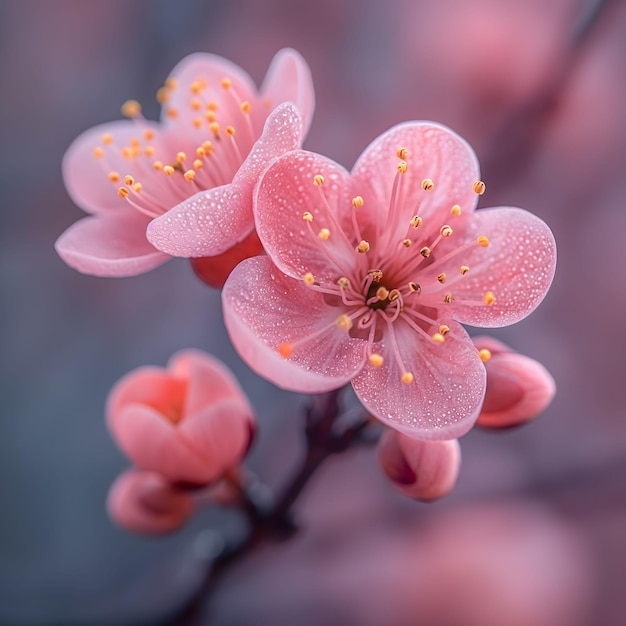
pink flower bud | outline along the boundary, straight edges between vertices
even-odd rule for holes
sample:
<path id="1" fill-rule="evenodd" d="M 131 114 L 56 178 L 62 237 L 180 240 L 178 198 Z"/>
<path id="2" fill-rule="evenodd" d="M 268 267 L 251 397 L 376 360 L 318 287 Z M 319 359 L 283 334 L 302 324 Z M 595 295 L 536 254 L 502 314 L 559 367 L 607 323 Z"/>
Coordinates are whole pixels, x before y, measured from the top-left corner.
<path id="1" fill-rule="evenodd" d="M 387 429 L 381 438 L 378 449 L 378 460 L 383 471 L 399 490 L 407 496 L 421 500 L 434 500 L 449 494 L 456 482 L 460 466 L 460 447 L 457 440 L 441 441 L 432 441 L 416 440 L 394 430 Z"/>
<path id="2" fill-rule="evenodd" d="M 519 425 L 534 418 L 548 406 L 555 394 L 555 381 L 545 367 L 535 360 L 515 352 L 500 342 L 490 337 L 478 337 L 473 340 L 478 349 L 488 349 L 491 353 L 491 357 L 485 364 L 487 375 L 487 383 L 485 399 L 477 424 L 493 428 L 499 428 Z"/>
<path id="3" fill-rule="evenodd" d="M 107 403 L 107 420 L 112 436 L 128 457 L 141 469 L 159 473 L 170 481 L 203 485 L 218 479 L 229 469 L 237 465 L 246 453 L 252 438 L 255 423 L 253 411 L 245 395 L 233 375 L 220 361 L 200 351 L 186 350 L 173 355 L 166 369 L 154 367 L 141 367 L 127 374 L 111 390 Z"/>
<path id="4" fill-rule="evenodd" d="M 138 533 L 157 534 L 172 532 L 184 524 L 192 513 L 194 508 L 194 503 L 190 493 L 175 487 L 158 474 L 136 470 L 129 470 L 118 477 L 110 489 L 107 501 L 107 507 L 109 514 L 114 521 L 125 529 Z"/>

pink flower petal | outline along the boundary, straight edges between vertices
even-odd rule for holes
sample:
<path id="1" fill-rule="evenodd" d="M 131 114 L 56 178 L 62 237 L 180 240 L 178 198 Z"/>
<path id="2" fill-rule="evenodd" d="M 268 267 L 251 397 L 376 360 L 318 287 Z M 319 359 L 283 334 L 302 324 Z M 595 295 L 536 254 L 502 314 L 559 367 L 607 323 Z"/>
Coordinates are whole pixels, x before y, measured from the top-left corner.
<path id="1" fill-rule="evenodd" d="M 515 323 L 530 314 L 541 302 L 549 289 L 556 268 L 556 244 L 550 229 L 541 219 L 522 209 L 516 208 L 493 208 L 479 211 L 475 213 L 466 236 L 468 240 L 474 240 L 481 235 L 486 235 L 491 243 L 486 247 L 474 246 L 459 256 L 459 261 L 471 268 L 468 275 L 457 281 L 451 290 L 456 301 L 452 303 L 453 316 L 458 322 L 484 327 L 499 327 Z M 482 302 L 483 294 L 491 290 L 495 295 L 495 304 L 486 307 Z M 477 305 L 468 305 L 457 302 L 464 299 L 476 301 Z"/>
<path id="2" fill-rule="evenodd" d="M 108 173 L 113 170 L 117 171 L 122 159 L 119 155 L 121 148 L 129 144 L 131 138 L 141 137 L 144 130 L 151 129 L 157 138 L 161 135 L 159 124 L 143 120 L 139 121 L 122 120 L 97 126 L 86 131 L 76 138 L 64 155 L 62 167 L 64 183 L 71 198 L 80 207 L 88 213 L 98 213 L 122 207 L 129 210 L 117 194 L 118 184 L 112 184 L 108 178 Z M 128 171 L 118 171 L 122 177 L 128 174 L 135 174 L 132 170 L 132 161 L 125 159 L 125 165 Z M 109 146 L 103 146 L 102 137 L 107 134 L 113 137 L 114 143 Z M 94 150 L 97 146 L 103 149 L 103 156 L 99 158 L 94 157 Z M 115 151 L 112 157 L 110 151 Z"/>
<path id="3" fill-rule="evenodd" d="M 145 229 L 150 219 L 127 207 L 122 207 L 104 214 L 83 218 L 68 228 L 56 241 L 55 248 L 60 257 L 71 267 L 81 272 L 94 275 L 116 277 L 137 275 L 159 266 L 168 260 L 169 256 L 157 250 L 146 240 Z"/>
<path id="4" fill-rule="evenodd" d="M 189 446 L 189 442 L 167 418 L 148 405 L 140 404 L 127 404 L 118 411 L 108 414 L 108 424 L 113 436 L 120 447 L 138 468 L 159 473 L 172 482 L 183 482 L 201 485 L 207 483 L 214 475 L 214 466 L 212 460 L 200 456 L 194 447 Z"/>
<path id="5" fill-rule="evenodd" d="M 311 123 L 315 106 L 315 97 L 311 74 L 308 65 L 301 55 L 295 50 L 287 48 L 278 52 L 272 60 L 261 89 L 262 98 L 269 99 L 271 107 L 283 102 L 293 102 L 298 108 L 302 117 L 303 131 L 306 136 Z"/>
<path id="6" fill-rule="evenodd" d="M 194 503 L 190 494 L 174 487 L 157 474 L 135 470 L 129 470 L 118 477 L 110 489 L 107 501 L 107 508 L 110 516 L 119 525 L 130 531 L 145 534 L 161 534 L 174 531 L 185 523 L 194 510 Z"/>
<path id="7" fill-rule="evenodd" d="M 201 351 L 189 349 L 178 352 L 172 356 L 168 364 L 168 374 L 186 382 L 186 392 L 183 419 L 191 417 L 204 410 L 209 406 L 226 399 L 235 401 L 251 415 L 252 411 L 247 398 L 236 379 L 227 367 L 219 360 Z"/>
<path id="8" fill-rule="evenodd" d="M 429 501 L 441 498 L 449 493 L 456 484 L 460 467 L 460 447 L 457 440 L 441 441 L 426 441 L 414 439 L 390 429 L 383 434 L 378 447 L 378 460 L 385 473 L 399 490 L 409 497 Z"/>
<path id="9" fill-rule="evenodd" d="M 195 80 L 203 80 L 206 88 L 201 92 L 202 98 L 205 102 L 214 101 L 218 102 L 221 123 L 225 126 L 242 118 L 237 99 L 232 98 L 221 85 L 222 79 L 227 78 L 232 82 L 231 88 L 236 95 L 239 101 L 249 101 L 256 96 L 256 86 L 248 74 L 237 65 L 222 57 L 206 53 L 196 53 L 188 56 L 178 63 L 171 73 L 171 77 L 176 81 L 177 86 L 169 92 L 169 96 L 161 116 L 163 122 L 173 128 L 179 128 L 185 133 L 193 132 L 193 119 L 199 115 L 191 106 L 191 101 L 196 97 L 189 88 Z M 171 110 L 177 111 L 175 116 L 169 115 Z"/>
<path id="10" fill-rule="evenodd" d="M 414 330 L 400 319 L 393 324 L 398 350 L 406 371 L 413 374 L 414 380 L 408 385 L 401 380 L 403 372 L 396 358 L 393 345 L 387 332 L 377 351 L 381 353 L 384 359 L 383 367 L 375 368 L 368 363 L 352 382 L 357 396 L 368 410 L 387 425 L 416 439 L 437 440 L 456 438 L 466 433 L 473 425 L 479 414 L 485 391 L 485 369 L 474 346 L 462 327 L 455 325 L 443 344 L 437 344 L 426 339 L 416 339 Z"/>
<path id="11" fill-rule="evenodd" d="M 515 352 L 500 342 L 489 337 L 479 337 L 472 339 L 479 350 L 485 348 L 491 351 L 492 357 L 485 365 L 487 373 L 487 385 L 485 399 L 477 424 L 492 428 L 503 428 L 519 425 L 532 419 L 546 409 L 555 395 L 556 387 L 554 379 L 542 364 L 535 360 Z"/>
<path id="12" fill-rule="evenodd" d="M 148 228 L 147 237 L 155 247 L 174 256 L 189 257 L 215 256 L 222 253 L 247 237 L 254 228 L 252 209 L 252 196 L 254 187 L 262 171 L 273 159 L 287 151 L 295 149 L 301 144 L 302 136 L 300 116 L 294 105 L 287 103 L 277 107 L 267 119 L 263 133 L 254 146 L 230 184 L 200 192 L 175 207 L 163 216 L 152 221 Z"/>
<path id="13" fill-rule="evenodd" d="M 407 122 L 396 126 L 385 132 L 370 144 L 359 158 L 352 171 L 354 182 L 354 193 L 364 197 L 364 206 L 359 210 L 369 217 L 363 220 L 384 227 L 386 237 L 402 241 L 410 219 L 415 215 L 422 216 L 424 234 L 439 230 L 442 225 L 451 221 L 450 210 L 455 203 L 462 207 L 462 215 L 455 218 L 455 224 L 460 224 L 468 220 L 478 200 L 471 186 L 479 178 L 479 166 L 473 150 L 461 137 L 446 127 L 430 122 Z M 401 146 L 407 149 L 407 172 L 401 177 L 402 207 L 401 219 L 392 227 L 388 216 L 393 184 L 399 160 L 397 151 Z M 426 178 L 433 180 L 434 189 L 425 192 L 420 183 Z"/>
<path id="14" fill-rule="evenodd" d="M 205 469 L 205 482 L 211 482 L 219 478 L 229 469 L 238 465 L 247 451 L 251 436 L 252 412 L 250 407 L 238 397 L 216 401 L 181 422 L 179 430 L 180 434 L 199 455 L 206 460 Z"/>
<path id="15" fill-rule="evenodd" d="M 342 310 L 327 305 L 322 295 L 307 288 L 303 283 L 283 275 L 267 257 L 255 257 L 244 261 L 236 267 L 225 284 L 222 294 L 225 321 L 231 340 L 241 356 L 251 368 L 281 388 L 294 391 L 316 393 L 338 388 L 350 380 L 364 364 L 364 341 L 350 338 L 347 332 L 339 329 L 336 322 Z M 279 354 L 280 347 L 292 344 L 293 352 L 287 359 Z"/>
<path id="16" fill-rule="evenodd" d="M 267 253 L 283 273 L 298 279 L 306 273 L 313 273 L 316 279 L 334 281 L 355 266 L 354 246 L 346 238 L 337 224 L 347 225 L 350 216 L 351 202 L 349 173 L 331 160 L 317 154 L 303 151 L 297 151 L 285 155 L 276 160 L 267 170 L 259 183 L 255 208 L 257 231 Z M 322 228 L 328 228 L 331 234 L 327 241 L 321 241 L 318 234 Z M 324 183 L 321 188 L 314 185 L 313 180 L 318 173 L 324 177 Z M 309 223 L 302 218 L 305 211 L 313 214 L 313 221 Z M 336 263 L 329 260 L 330 254 Z"/>

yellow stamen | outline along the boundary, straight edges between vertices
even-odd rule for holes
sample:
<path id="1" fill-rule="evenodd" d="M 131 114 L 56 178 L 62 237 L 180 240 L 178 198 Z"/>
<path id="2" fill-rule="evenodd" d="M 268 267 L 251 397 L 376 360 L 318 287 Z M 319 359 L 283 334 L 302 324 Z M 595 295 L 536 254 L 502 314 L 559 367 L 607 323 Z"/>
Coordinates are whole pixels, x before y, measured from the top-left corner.
<path id="1" fill-rule="evenodd" d="M 364 201 L 362 197 L 360 196 L 355 196 L 352 200 L 352 205 L 356 208 L 360 208 L 364 205 Z"/>
<path id="2" fill-rule="evenodd" d="M 142 184 L 139 182 L 138 182 L 131 186 L 136 193 L 140 193 L 142 190 Z"/>
<path id="3" fill-rule="evenodd" d="M 341 314 L 337 319 L 337 327 L 344 330 L 350 330 L 353 324 L 352 320 L 347 314 Z"/>
<path id="4" fill-rule="evenodd" d="M 494 292 L 490 291 L 488 291 L 484 293 L 483 298 L 484 303 L 488 306 L 492 306 L 495 302 L 495 296 Z"/>
<path id="5" fill-rule="evenodd" d="M 124 117 L 133 118 L 138 117 L 141 113 L 141 106 L 139 102 L 135 100 L 128 100 L 124 102 L 121 108 L 121 112 Z"/>
<path id="6" fill-rule="evenodd" d="M 404 161 L 406 161 L 408 156 L 408 152 L 407 148 L 403 147 L 399 147 L 396 152 L 396 156 L 400 159 Z"/>
<path id="7" fill-rule="evenodd" d="M 406 161 L 402 160 L 398 163 L 397 168 L 397 170 L 399 174 L 404 174 L 406 173 L 408 169 L 408 165 Z"/>
<path id="8" fill-rule="evenodd" d="M 287 358 L 293 353 L 293 345 L 289 343 L 281 343 L 278 347 L 278 351 L 280 355 L 281 356 L 286 359 Z"/>
<path id="9" fill-rule="evenodd" d="M 478 352 L 480 360 L 484 363 L 485 363 L 491 359 L 492 355 L 492 353 L 487 349 L 482 349 Z"/>
<path id="10" fill-rule="evenodd" d="M 312 222 L 313 220 L 313 216 L 310 212 L 306 211 L 305 211 L 302 216 L 302 219 L 308 222 Z"/>
<path id="11" fill-rule="evenodd" d="M 308 285 L 312 285 L 315 283 L 315 279 L 313 274 L 309 272 L 303 275 L 303 279 L 304 283 Z"/>
<path id="12" fill-rule="evenodd" d="M 144 138 L 148 141 L 154 140 L 155 134 L 154 130 L 150 129 L 146 129 L 143 134 Z"/>
<path id="13" fill-rule="evenodd" d="M 210 131 L 216 138 L 219 137 L 220 125 L 216 122 L 211 122 L 209 125 L 209 129 Z"/>
<path id="14" fill-rule="evenodd" d="M 368 273 L 372 278 L 373 282 L 377 282 L 378 283 L 383 278 L 383 274 L 381 270 L 379 269 L 370 269 L 369 271 L 368 269 Z"/>
<path id="15" fill-rule="evenodd" d="M 386 300 L 387 299 L 389 295 L 389 291 L 383 286 L 382 286 L 377 289 L 376 294 L 377 298 L 382 301 Z"/>
<path id="16" fill-rule="evenodd" d="M 448 304 L 452 302 L 453 300 L 452 294 L 450 293 L 446 293 L 448 294 L 445 294 L 443 299 L 444 303 Z"/>
<path id="17" fill-rule="evenodd" d="M 363 240 L 357 245 L 356 250 L 360 253 L 365 253 L 369 252 L 370 248 L 370 244 L 367 241 Z"/>
<path id="18" fill-rule="evenodd" d="M 181 164 L 187 159 L 187 156 L 185 152 L 178 152 L 176 155 L 176 161 Z"/>
<path id="19" fill-rule="evenodd" d="M 462 212 L 460 205 L 456 204 L 452 206 L 450 210 L 450 214 L 454 216 L 460 216 Z"/>
<path id="20" fill-rule="evenodd" d="M 432 180 L 433 179 L 426 178 L 422 180 L 421 185 L 424 190 L 429 191 L 434 189 L 434 184 Z"/>
<path id="21" fill-rule="evenodd" d="M 410 372 L 404 372 L 401 377 L 402 382 L 407 385 L 412 383 L 414 379 L 414 375 Z"/>
<path id="22" fill-rule="evenodd" d="M 461 275 L 465 275 L 470 271 L 470 267 L 466 265 L 463 265 L 460 267 L 460 271 Z"/>
<path id="23" fill-rule="evenodd" d="M 448 225 L 443 225 L 440 230 L 440 235 L 443 237 L 450 237 L 453 233 L 453 229 Z"/>
<path id="24" fill-rule="evenodd" d="M 399 290 L 397 289 L 392 289 L 389 293 L 388 298 L 390 302 L 394 302 L 399 299 L 400 295 L 401 295 Z"/>
<path id="25" fill-rule="evenodd" d="M 102 140 L 103 145 L 109 145 L 113 143 L 113 137 L 111 134 L 107 133 L 102 135 L 101 142 Z"/>
<path id="26" fill-rule="evenodd" d="M 380 368 L 383 364 L 384 360 L 383 356 L 379 354 L 374 353 L 369 356 L 369 361 L 371 365 L 375 368 Z"/>
<path id="27" fill-rule="evenodd" d="M 229 77 L 225 77 L 221 79 L 220 84 L 222 88 L 226 89 L 230 89 L 232 86 L 232 81 Z"/>
<path id="28" fill-rule="evenodd" d="M 166 110 L 166 114 L 169 118 L 174 119 L 178 117 L 178 109 L 174 107 L 168 107 Z"/>
<path id="29" fill-rule="evenodd" d="M 154 146 L 146 146 L 144 150 L 144 152 L 145 156 L 149 158 L 153 156 L 154 156 L 155 150 Z"/>
<path id="30" fill-rule="evenodd" d="M 130 192 L 128 190 L 126 187 L 120 187 L 117 192 L 119 197 L 124 198 L 124 199 L 128 197 Z"/>
<path id="31" fill-rule="evenodd" d="M 218 106 L 217 102 L 213 101 L 211 101 L 207 103 L 206 107 L 208 111 L 216 112 L 218 110 Z"/>
<path id="32" fill-rule="evenodd" d="M 163 168 L 163 172 L 168 176 L 172 176 L 173 175 L 175 171 L 174 167 L 173 167 L 169 165 L 165 165 Z"/>
<path id="33" fill-rule="evenodd" d="M 408 285 L 409 290 L 413 293 L 417 293 L 421 292 L 421 286 L 418 284 L 414 282 L 409 282 Z"/>
<path id="34" fill-rule="evenodd" d="M 408 248 L 412 246 L 412 240 L 408 239 L 404 239 L 402 243 L 404 247 Z"/>
<path id="35" fill-rule="evenodd" d="M 420 249 L 420 253 L 424 258 L 428 258 L 429 257 L 431 253 L 431 249 L 427 246 L 425 246 Z"/>
<path id="36" fill-rule="evenodd" d="M 321 240 L 326 241 L 329 239 L 330 235 L 330 230 L 326 228 L 323 228 L 319 231 L 318 236 Z"/>
<path id="37" fill-rule="evenodd" d="M 124 178 L 124 184 L 128 186 L 132 186 L 133 185 L 135 181 L 133 177 L 130 175 L 126 175 Z"/>
<path id="38" fill-rule="evenodd" d="M 234 127 L 229 125 L 225 129 L 226 134 L 232 137 L 234 137 L 236 132 Z"/>
<path id="39" fill-rule="evenodd" d="M 437 332 L 432 335 L 432 338 L 435 343 L 439 343 L 440 344 L 444 342 L 445 340 L 445 338 L 443 334 Z"/>
<path id="40" fill-rule="evenodd" d="M 415 216 L 410 220 L 410 224 L 413 228 L 417 228 L 421 226 L 423 222 L 423 219 L 419 216 Z"/>
<path id="41" fill-rule="evenodd" d="M 481 247 L 485 247 L 489 246 L 490 242 L 489 238 L 488 237 L 484 235 L 480 235 L 477 239 L 477 244 Z"/>
<path id="42" fill-rule="evenodd" d="M 240 108 L 243 114 L 247 115 L 250 114 L 251 110 L 251 106 L 250 102 L 246 101 L 245 101 L 241 103 Z"/>
<path id="43" fill-rule="evenodd" d="M 203 162 L 199 159 L 197 159 L 193 161 L 193 165 L 194 169 L 198 170 L 202 168 L 204 166 Z"/>
<path id="44" fill-rule="evenodd" d="M 482 195 L 485 193 L 486 187 L 484 182 L 479 180 L 474 182 L 472 188 L 474 192 L 478 195 Z"/>
<path id="45" fill-rule="evenodd" d="M 156 95 L 156 99 L 159 104 L 164 104 L 169 99 L 170 93 L 169 95 L 169 90 L 165 87 L 161 87 L 157 90 Z"/>
<path id="46" fill-rule="evenodd" d="M 158 161 L 154 161 L 152 165 L 153 169 L 159 171 L 163 169 L 163 164 L 162 162 L 157 160 Z"/>
<path id="47" fill-rule="evenodd" d="M 119 182 L 120 178 L 120 174 L 118 172 L 112 171 L 108 173 L 108 178 L 110 182 L 115 183 Z"/>
<path id="48" fill-rule="evenodd" d="M 446 282 L 447 276 L 446 274 L 442 272 L 437 277 L 438 283 L 439 281 L 442 285 L 443 284 Z"/>
<path id="49" fill-rule="evenodd" d="M 201 146 L 205 153 L 203 156 L 207 156 L 211 154 L 214 150 L 214 147 L 211 141 L 204 141 Z"/>
<path id="50" fill-rule="evenodd" d="M 313 177 L 313 184 L 318 187 L 322 186 L 324 183 L 324 176 L 320 174 L 318 174 Z"/>
<path id="51" fill-rule="evenodd" d="M 103 157 L 104 155 L 104 150 L 100 147 L 98 146 L 93 149 L 93 156 L 97 159 L 99 159 Z"/>
<path id="52" fill-rule="evenodd" d="M 446 335 L 450 332 L 450 329 L 448 325 L 442 324 L 439 328 L 439 332 L 440 334 L 445 336 Z"/>
<path id="53" fill-rule="evenodd" d="M 178 85 L 177 80 L 173 78 L 168 78 L 165 82 L 165 84 L 164 84 L 167 89 L 172 90 L 176 89 Z"/>
<path id="54" fill-rule="evenodd" d="M 195 171 L 190 169 L 190 170 L 185 171 L 184 175 L 183 175 L 186 181 L 190 182 L 194 180 L 196 175 Z"/>
<path id="55" fill-rule="evenodd" d="M 340 277 L 336 282 L 339 287 L 344 290 L 348 290 L 350 287 L 350 283 L 348 278 L 346 277 Z"/>

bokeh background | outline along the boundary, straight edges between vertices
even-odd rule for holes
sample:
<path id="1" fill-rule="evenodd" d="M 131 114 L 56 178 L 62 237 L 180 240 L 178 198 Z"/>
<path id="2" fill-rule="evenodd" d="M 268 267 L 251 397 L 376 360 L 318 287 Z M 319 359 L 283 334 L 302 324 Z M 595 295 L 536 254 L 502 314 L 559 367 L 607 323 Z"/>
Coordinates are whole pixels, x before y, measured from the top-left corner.
<path id="1" fill-rule="evenodd" d="M 120 280 L 85 277 L 65 267 L 52 250 L 55 238 L 82 214 L 66 196 L 60 174 L 61 155 L 74 137 L 92 125 L 118 118 L 120 104 L 128 98 L 140 99 L 149 118 L 159 115 L 154 93 L 176 62 L 191 51 L 206 50 L 232 59 L 260 81 L 274 52 L 285 46 L 296 47 L 311 64 L 318 107 L 306 146 L 350 166 L 370 140 L 393 124 L 410 119 L 433 119 L 449 125 L 476 147 L 487 189 L 481 205 L 518 205 L 532 210 L 552 226 L 558 243 L 559 264 L 553 290 L 533 317 L 494 335 L 544 363 L 557 379 L 558 395 L 549 410 L 535 422 L 513 432 L 472 432 L 462 440 L 464 463 L 458 486 L 450 497 L 433 505 L 416 504 L 395 493 L 377 469 L 372 448 L 329 461 L 305 492 L 296 510 L 305 530 L 290 541 L 265 548 L 231 569 L 199 612 L 180 624 L 491 626 L 619 626 L 626 611 L 626 426 L 624 402 L 626 292 L 624 275 L 626 223 L 626 81 L 626 2 L 581 0 L 226 0 L 0 0 L 0 390 L 0 623 L 9 625 L 154 624 L 184 597 L 197 575 L 189 555 L 211 547 L 212 535 L 197 535 L 204 527 L 233 528 L 237 520 L 219 512 L 201 515 L 176 536 L 155 540 L 128 535 L 109 522 L 103 505 L 109 485 L 127 464 L 106 433 L 102 408 L 109 387 L 126 371 L 143 363 L 162 364 L 178 348 L 196 346 L 219 354 L 238 374 L 259 411 L 262 429 L 249 463 L 272 485 L 277 485 L 301 454 L 298 414 L 303 398 L 277 391 L 251 373 L 230 348 L 220 317 L 219 294 L 195 280 L 186 261 L 176 260 L 144 276 Z"/>

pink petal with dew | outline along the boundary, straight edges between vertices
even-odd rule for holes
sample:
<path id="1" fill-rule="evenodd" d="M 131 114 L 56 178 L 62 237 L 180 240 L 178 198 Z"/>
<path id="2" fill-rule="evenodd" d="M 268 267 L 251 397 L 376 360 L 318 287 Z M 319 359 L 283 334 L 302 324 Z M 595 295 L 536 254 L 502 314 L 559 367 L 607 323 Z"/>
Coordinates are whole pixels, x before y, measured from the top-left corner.
<path id="1" fill-rule="evenodd" d="M 445 496 L 454 488 L 459 474 L 461 455 L 458 440 L 438 441 L 425 441 L 413 439 L 388 428 L 383 434 L 378 446 L 378 460 L 381 467 L 397 488 L 407 496 L 421 500 L 431 501 Z"/>
<path id="2" fill-rule="evenodd" d="M 185 482 L 197 484 L 206 484 L 212 477 L 214 473 L 213 461 L 199 455 L 167 417 L 150 406 L 143 404 L 129 404 L 120 408 L 120 410 L 109 414 L 108 424 L 113 436 L 121 448 L 138 468 L 159 473 L 172 482 Z"/>
<path id="3" fill-rule="evenodd" d="M 304 151 L 295 151 L 282 156 L 269 167 L 259 182 L 255 206 L 255 218 L 258 235 L 267 253 L 280 270 L 293 278 L 300 278 L 306 273 L 312 273 L 318 281 L 334 281 L 341 276 L 350 273 L 357 261 L 354 249 L 355 242 L 349 242 L 343 233 L 350 218 L 351 202 L 349 173 L 336 163 L 320 155 Z M 330 232 L 329 238 L 323 242 L 318 235 L 322 228 L 327 228 Z M 314 184 L 314 175 L 324 176 L 323 186 L 319 187 Z M 306 211 L 312 214 L 312 222 L 307 221 L 302 217 Z"/>
<path id="4" fill-rule="evenodd" d="M 143 131 L 148 129 L 154 132 L 156 138 L 149 143 L 158 147 L 161 135 L 159 124 L 142 120 L 122 120 L 97 126 L 88 130 L 75 139 L 66 152 L 63 159 L 62 168 L 64 182 L 69 195 L 78 206 L 88 213 L 100 213 L 121 208 L 131 211 L 117 193 L 119 185 L 111 182 L 108 177 L 109 172 L 116 171 L 122 178 L 127 174 L 135 174 L 133 160 L 121 157 L 120 150 L 129 144 L 132 138 L 142 138 Z M 102 141 L 103 135 L 112 135 L 113 144 L 105 146 Z M 103 156 L 99 158 L 94 157 L 94 150 L 97 146 L 103 150 Z M 142 181 L 146 181 L 146 173 L 142 170 Z M 121 160 L 126 170 L 119 171 Z M 147 176 L 155 175 L 151 170 Z"/>
<path id="5" fill-rule="evenodd" d="M 281 50 L 274 56 L 264 80 L 261 90 L 261 98 L 270 100 L 270 108 L 282 102 L 292 102 L 297 106 L 302 116 L 303 130 L 304 136 L 308 132 L 312 119 L 315 106 L 315 94 L 309 66 L 304 59 L 296 50 L 286 48 Z"/>
<path id="6" fill-rule="evenodd" d="M 181 422 L 179 430 L 189 444 L 202 458 L 206 459 L 206 482 L 211 482 L 219 478 L 229 469 L 238 465 L 248 449 L 252 433 L 251 426 L 253 420 L 250 408 L 238 398 L 221 400 L 204 408 Z"/>
<path id="7" fill-rule="evenodd" d="M 472 339 L 477 348 L 490 350 L 492 357 L 485 365 L 487 373 L 487 385 L 484 405 L 477 421 L 478 425 L 493 428 L 502 428 L 514 426 L 527 422 L 545 410 L 555 396 L 556 388 L 554 379 L 541 363 L 524 355 L 515 352 L 500 342 L 488 337 L 479 337 Z"/>
<path id="8" fill-rule="evenodd" d="M 322 295 L 308 288 L 301 282 L 283 275 L 267 257 L 256 257 L 244 261 L 235 268 L 224 286 L 222 297 L 225 323 L 232 342 L 240 355 L 253 370 L 281 388 L 300 392 L 317 393 L 339 388 L 350 380 L 362 367 L 365 359 L 365 341 L 350 338 L 347 331 L 337 328 L 337 318 L 342 312 L 340 308 L 327 305 Z M 280 346 L 287 359 L 279 354 Z"/>
<path id="9" fill-rule="evenodd" d="M 232 183 L 195 194 L 164 215 L 152 221 L 148 228 L 147 237 L 155 247 L 174 256 L 187 257 L 214 256 L 220 254 L 246 238 L 255 229 L 252 211 L 254 186 L 265 167 L 276 157 L 301 145 L 302 135 L 300 115 L 294 105 L 287 103 L 276 108 L 268 118 L 262 134 L 237 172 Z"/>
<path id="10" fill-rule="evenodd" d="M 145 230 L 150 219 L 127 207 L 122 207 L 108 213 L 84 218 L 70 226 L 57 240 L 55 244 L 56 251 L 66 264 L 82 273 L 99 276 L 114 277 L 132 276 L 143 273 L 160 265 L 169 260 L 169 256 L 155 249 L 146 239 Z"/>
<path id="11" fill-rule="evenodd" d="M 387 330 L 380 345 L 373 348 L 383 356 L 384 364 L 377 369 L 368 363 L 352 382 L 354 389 L 359 399 L 370 412 L 388 426 L 413 438 L 429 440 L 455 439 L 470 430 L 477 418 L 483 401 L 485 389 L 485 369 L 474 346 L 462 327 L 456 324 L 450 326 L 451 330 L 444 343 L 440 344 L 420 335 L 399 318 L 394 324 L 397 351 Z M 413 381 L 408 384 L 402 381 L 403 372 L 396 354 L 402 359 L 405 370 L 413 375 Z"/>
<path id="12" fill-rule="evenodd" d="M 205 53 L 194 53 L 181 60 L 171 72 L 170 77 L 176 82 L 176 86 L 168 92 L 168 97 L 163 109 L 161 117 L 163 123 L 186 134 L 190 133 L 203 134 L 194 128 L 193 121 L 199 114 L 191 105 L 192 100 L 198 97 L 191 91 L 191 85 L 196 81 L 203 81 L 204 86 L 200 93 L 201 99 L 206 102 L 215 101 L 218 105 L 221 125 L 226 126 L 241 118 L 239 102 L 254 100 L 256 95 L 256 86 L 248 74 L 237 65 L 226 59 L 216 55 Z M 224 78 L 231 80 L 231 94 L 221 85 Z M 170 115 L 172 110 L 176 110 L 176 115 Z"/>
<path id="13" fill-rule="evenodd" d="M 474 241 L 483 234 L 490 240 L 487 248 L 476 245 L 463 254 L 462 262 L 470 267 L 470 272 L 455 284 L 452 292 L 456 302 L 451 303 L 453 318 L 462 323 L 483 327 L 498 327 L 513 324 L 530 314 L 544 298 L 552 282 L 556 266 L 556 244 L 552 233 L 547 225 L 539 218 L 523 209 L 515 208 L 492 208 L 476 211 L 465 236 L 470 241 Z M 485 306 L 482 300 L 486 291 L 492 291 L 496 299 L 492 306 Z M 476 300 L 476 305 L 458 303 L 464 299 Z"/>
<path id="14" fill-rule="evenodd" d="M 135 470 L 129 470 L 118 477 L 110 489 L 107 500 L 107 508 L 110 516 L 118 524 L 129 531 L 145 534 L 161 534 L 171 532 L 182 526 L 193 513 L 194 503 L 190 494 L 171 485 L 162 477 L 157 474 Z"/>
<path id="15" fill-rule="evenodd" d="M 446 127 L 432 122 L 408 122 L 396 126 L 385 132 L 371 143 L 359 158 L 352 171 L 354 182 L 353 191 L 364 198 L 364 205 L 359 211 L 363 223 L 377 224 L 389 239 L 404 239 L 409 220 L 416 214 L 422 217 L 425 236 L 447 223 L 461 224 L 469 218 L 477 203 L 477 197 L 472 188 L 473 184 L 479 177 L 479 166 L 474 152 L 464 139 Z M 388 215 L 393 185 L 400 159 L 396 151 L 401 147 L 407 148 L 407 172 L 400 177 L 402 210 L 401 219 L 391 225 Z M 449 211 L 456 203 L 463 209 L 460 217 L 452 218 Z M 422 187 L 423 179 L 431 179 L 435 185 L 431 191 L 425 191 Z M 373 238 L 363 227 L 363 234 Z"/>
<path id="16" fill-rule="evenodd" d="M 173 377 L 186 381 L 186 393 L 184 407 L 183 419 L 194 416 L 211 405 L 226 399 L 236 402 L 251 416 L 252 410 L 247 398 L 236 379 L 227 367 L 219 360 L 205 353 L 198 350 L 189 349 L 178 352 L 171 357 L 168 363 L 168 371 Z"/>

